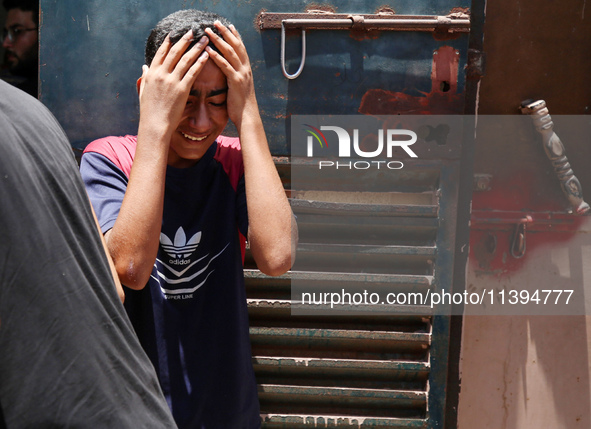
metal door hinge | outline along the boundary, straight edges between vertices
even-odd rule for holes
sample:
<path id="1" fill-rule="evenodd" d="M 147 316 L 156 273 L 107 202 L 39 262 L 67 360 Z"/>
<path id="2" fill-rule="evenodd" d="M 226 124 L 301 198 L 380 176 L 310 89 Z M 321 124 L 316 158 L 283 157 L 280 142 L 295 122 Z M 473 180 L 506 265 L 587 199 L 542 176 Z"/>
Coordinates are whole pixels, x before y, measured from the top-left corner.
<path id="1" fill-rule="evenodd" d="M 478 80 L 485 76 L 486 60 L 486 55 L 484 52 L 474 49 L 468 49 L 467 63 L 466 68 L 466 78 L 473 80 Z"/>

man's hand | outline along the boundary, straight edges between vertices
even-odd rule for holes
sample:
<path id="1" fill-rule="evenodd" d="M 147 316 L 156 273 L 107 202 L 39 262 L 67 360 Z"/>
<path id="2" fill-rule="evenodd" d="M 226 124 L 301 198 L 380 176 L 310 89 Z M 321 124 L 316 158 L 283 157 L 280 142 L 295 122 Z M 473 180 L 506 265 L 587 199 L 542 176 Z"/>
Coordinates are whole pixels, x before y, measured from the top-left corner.
<path id="1" fill-rule="evenodd" d="M 205 29 L 206 34 L 219 50 L 220 54 L 208 46 L 206 50 L 210 57 L 226 76 L 228 86 L 227 107 L 229 117 L 240 131 L 245 114 L 253 114 L 255 118 L 259 117 L 254 87 L 252 71 L 246 49 L 239 34 L 233 25 L 228 28 L 216 20 L 214 26 L 222 34 L 223 38 L 214 33 L 209 27 Z"/>
<path id="2" fill-rule="evenodd" d="M 140 121 L 152 127 L 156 127 L 160 130 L 166 130 L 170 136 L 179 123 L 193 84 L 208 59 L 208 53 L 203 50 L 209 40 L 205 36 L 186 53 L 187 48 L 193 40 L 193 33 L 189 31 L 173 46 L 168 35 L 156 53 L 150 66 L 143 65 L 142 70 L 142 76 L 138 82 L 138 87 L 140 102 Z"/>

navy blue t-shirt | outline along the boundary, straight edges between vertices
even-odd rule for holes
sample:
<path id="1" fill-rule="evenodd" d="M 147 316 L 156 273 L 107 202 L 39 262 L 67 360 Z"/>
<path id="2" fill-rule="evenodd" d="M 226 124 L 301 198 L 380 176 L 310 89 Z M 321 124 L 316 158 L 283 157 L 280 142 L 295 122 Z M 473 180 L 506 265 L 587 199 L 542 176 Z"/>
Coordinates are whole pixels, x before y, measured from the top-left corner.
<path id="1" fill-rule="evenodd" d="M 162 228 L 158 253 L 149 282 L 141 292 L 126 288 L 125 306 L 142 345 L 155 366 L 162 388 L 179 428 L 260 428 L 259 403 L 252 364 L 243 273 L 244 240 L 248 226 L 242 159 L 238 139 L 220 137 L 195 166 L 185 169 L 167 168 Z M 103 231 L 108 231 L 114 225 L 125 192 L 137 141 L 135 136 L 102 138 L 90 144 L 82 157 L 81 172 Z"/>

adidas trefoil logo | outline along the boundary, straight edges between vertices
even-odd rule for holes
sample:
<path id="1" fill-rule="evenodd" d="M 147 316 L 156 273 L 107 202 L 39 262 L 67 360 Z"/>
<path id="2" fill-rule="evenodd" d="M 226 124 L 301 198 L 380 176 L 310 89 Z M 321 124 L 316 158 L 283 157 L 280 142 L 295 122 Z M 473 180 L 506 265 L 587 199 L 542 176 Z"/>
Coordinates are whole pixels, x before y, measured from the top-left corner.
<path id="1" fill-rule="evenodd" d="M 173 241 L 163 233 L 160 234 L 160 242 L 164 251 L 173 259 L 169 260 L 169 263 L 175 265 L 186 265 L 192 260 L 188 259 L 195 250 L 196 250 L 201 239 L 202 231 L 198 232 L 187 241 L 185 230 L 180 226 L 176 233 Z"/>

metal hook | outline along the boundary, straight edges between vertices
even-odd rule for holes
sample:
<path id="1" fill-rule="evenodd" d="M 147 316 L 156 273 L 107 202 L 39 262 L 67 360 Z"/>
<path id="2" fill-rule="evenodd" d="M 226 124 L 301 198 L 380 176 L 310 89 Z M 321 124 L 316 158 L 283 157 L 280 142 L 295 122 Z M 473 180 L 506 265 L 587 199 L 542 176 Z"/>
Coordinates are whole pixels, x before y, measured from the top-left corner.
<path id="1" fill-rule="evenodd" d="M 306 54 L 306 47 L 305 30 L 306 29 L 302 28 L 302 57 L 300 65 L 297 71 L 293 74 L 289 74 L 286 69 L 285 60 L 285 28 L 284 23 L 282 20 L 281 29 L 281 61 L 282 71 L 285 77 L 289 79 L 295 79 L 300 75 L 303 70 L 305 62 Z"/>
<path id="2" fill-rule="evenodd" d="M 514 258 L 519 259 L 525 255 L 526 251 L 526 228 L 527 224 L 534 222 L 531 216 L 527 215 L 526 217 L 522 219 L 516 224 L 511 241 L 510 250 L 511 254 Z"/>

